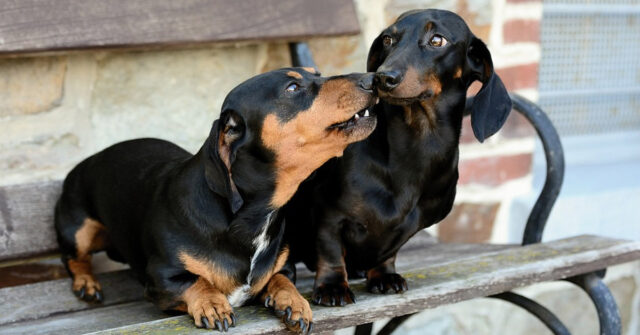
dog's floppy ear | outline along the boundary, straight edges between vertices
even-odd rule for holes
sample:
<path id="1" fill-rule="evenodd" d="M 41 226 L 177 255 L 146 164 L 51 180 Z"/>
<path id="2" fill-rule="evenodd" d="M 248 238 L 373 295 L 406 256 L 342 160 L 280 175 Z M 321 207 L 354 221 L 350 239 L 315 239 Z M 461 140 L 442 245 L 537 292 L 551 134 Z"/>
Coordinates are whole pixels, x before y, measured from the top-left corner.
<path id="1" fill-rule="evenodd" d="M 205 164 L 205 178 L 210 189 L 214 192 L 228 199 L 231 210 L 234 214 L 243 206 L 243 200 L 232 178 L 232 167 L 238 148 L 245 142 L 246 128 L 245 121 L 241 115 L 235 111 L 230 110 L 223 111 L 219 119 L 215 121 L 208 140 L 209 144 L 208 153 L 209 151 L 210 164 Z"/>
<path id="2" fill-rule="evenodd" d="M 376 72 L 378 68 L 384 61 L 382 53 L 383 49 L 382 40 L 382 34 L 380 34 L 373 42 L 371 46 L 368 54 L 367 63 L 367 72 Z"/>
<path id="3" fill-rule="evenodd" d="M 481 142 L 494 134 L 501 128 L 512 108 L 512 104 L 506 89 L 500 78 L 495 74 L 490 53 L 486 46 L 480 39 L 474 37 L 468 50 L 467 59 L 469 66 L 473 74 L 472 79 L 469 84 L 474 80 L 478 80 L 482 82 L 482 87 L 473 100 L 473 104 L 471 107 L 471 121 L 474 134 L 477 139 Z"/>

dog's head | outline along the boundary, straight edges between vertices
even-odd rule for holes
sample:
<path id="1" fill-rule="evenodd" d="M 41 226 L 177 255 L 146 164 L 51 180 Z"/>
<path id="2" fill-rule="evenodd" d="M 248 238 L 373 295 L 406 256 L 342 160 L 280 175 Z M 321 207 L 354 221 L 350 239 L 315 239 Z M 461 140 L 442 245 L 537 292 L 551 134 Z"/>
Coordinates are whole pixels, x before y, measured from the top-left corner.
<path id="1" fill-rule="evenodd" d="M 214 124 L 209 139 L 212 148 L 211 155 L 218 163 L 216 173 L 207 178 L 210 187 L 218 192 L 224 191 L 230 202 L 232 211 L 236 212 L 243 204 L 243 196 L 239 190 L 249 190 L 253 194 L 273 186 L 269 205 L 274 208 L 282 207 L 297 190 L 298 185 L 316 169 L 332 157 L 341 156 L 347 145 L 365 138 L 375 129 L 376 119 L 368 110 L 377 102 L 372 86 L 373 74 L 354 74 L 331 77 L 322 77 L 315 70 L 308 68 L 286 68 L 262 74 L 249 79 L 232 90 L 224 101 L 220 118 Z M 227 177 L 222 180 L 214 177 L 221 174 Z M 264 178 L 255 178 L 259 175 L 268 175 Z"/>
<path id="2" fill-rule="evenodd" d="M 382 32 L 373 43 L 368 54 L 367 71 L 376 72 L 375 82 L 380 98 L 391 104 L 404 106 L 417 105 L 427 109 L 429 102 L 442 101 L 462 101 L 470 84 L 476 80 L 482 81 L 482 87 L 476 96 L 471 107 L 472 126 L 476 137 L 481 142 L 496 132 L 504 123 L 511 109 L 511 101 L 501 80 L 494 72 L 491 56 L 485 44 L 472 33 L 461 17 L 449 11 L 429 9 L 410 11 L 402 14 L 397 21 Z"/>

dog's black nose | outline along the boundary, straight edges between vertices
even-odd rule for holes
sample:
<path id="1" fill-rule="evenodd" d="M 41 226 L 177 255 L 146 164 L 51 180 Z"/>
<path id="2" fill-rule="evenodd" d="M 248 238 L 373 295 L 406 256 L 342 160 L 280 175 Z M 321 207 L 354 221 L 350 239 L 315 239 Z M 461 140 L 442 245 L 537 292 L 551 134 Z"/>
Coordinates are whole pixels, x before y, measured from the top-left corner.
<path id="1" fill-rule="evenodd" d="M 374 73 L 368 73 L 364 75 L 363 75 L 358 82 L 358 87 L 359 87 L 363 90 L 368 92 L 372 92 L 373 91 Z"/>
<path id="2" fill-rule="evenodd" d="M 378 89 L 385 91 L 390 91 L 397 87 L 402 80 L 402 73 L 399 71 L 391 70 L 393 71 L 377 72 L 375 75 L 375 84 Z"/>

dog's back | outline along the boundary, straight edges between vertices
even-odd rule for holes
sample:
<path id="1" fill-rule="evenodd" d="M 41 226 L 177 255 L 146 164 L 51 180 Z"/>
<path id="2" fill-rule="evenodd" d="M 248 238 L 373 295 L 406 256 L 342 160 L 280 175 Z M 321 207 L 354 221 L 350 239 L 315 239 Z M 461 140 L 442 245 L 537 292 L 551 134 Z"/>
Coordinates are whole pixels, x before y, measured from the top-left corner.
<path id="1" fill-rule="evenodd" d="M 76 166 L 65 179 L 61 196 L 56 205 L 54 220 L 58 232 L 58 241 L 63 254 L 76 254 L 77 233 L 90 220 L 95 223 L 92 228 L 85 228 L 85 242 L 89 248 L 99 248 L 98 244 L 107 244 L 101 236 L 103 230 L 109 231 L 109 245 L 107 249 L 111 257 L 120 261 L 130 263 L 135 270 L 142 271 L 146 262 L 138 237 L 148 204 L 153 198 L 153 193 L 158 190 L 160 177 L 178 163 L 187 159 L 193 155 L 174 144 L 163 140 L 146 138 L 127 141 L 115 144 L 89 157 Z"/>

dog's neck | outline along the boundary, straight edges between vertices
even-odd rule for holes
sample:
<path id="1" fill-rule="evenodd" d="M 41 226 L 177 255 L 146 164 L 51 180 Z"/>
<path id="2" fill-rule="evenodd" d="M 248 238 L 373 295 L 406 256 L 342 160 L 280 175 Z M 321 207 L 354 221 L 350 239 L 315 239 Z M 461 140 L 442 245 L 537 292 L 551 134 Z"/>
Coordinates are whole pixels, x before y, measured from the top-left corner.
<path id="1" fill-rule="evenodd" d="M 245 201 L 235 214 L 231 210 L 225 190 L 212 190 L 205 177 L 205 172 L 208 164 L 216 164 L 209 156 L 207 150 L 208 143 L 205 143 L 198 153 L 183 164 L 172 187 L 177 187 L 189 199 L 188 203 L 195 207 L 194 213 L 225 213 L 227 229 L 242 230 L 243 234 L 252 236 L 258 234 L 265 223 L 265 218 L 270 215 L 275 216 L 280 208 L 273 208 L 270 203 L 273 194 L 274 184 L 268 177 L 254 176 L 262 182 L 252 184 L 251 188 L 245 187 L 243 183 L 236 183 L 237 188 Z M 209 169 L 210 173 L 215 173 L 209 178 L 217 178 L 218 181 L 229 177 L 213 169 Z M 204 216 L 200 222 L 209 222 L 208 218 Z"/>

